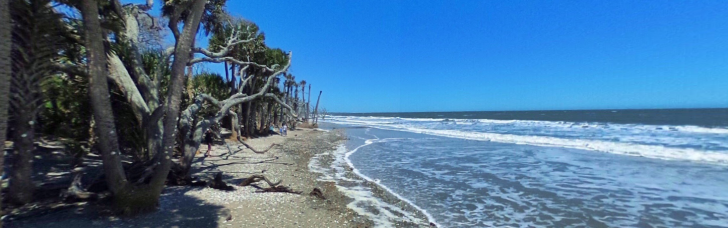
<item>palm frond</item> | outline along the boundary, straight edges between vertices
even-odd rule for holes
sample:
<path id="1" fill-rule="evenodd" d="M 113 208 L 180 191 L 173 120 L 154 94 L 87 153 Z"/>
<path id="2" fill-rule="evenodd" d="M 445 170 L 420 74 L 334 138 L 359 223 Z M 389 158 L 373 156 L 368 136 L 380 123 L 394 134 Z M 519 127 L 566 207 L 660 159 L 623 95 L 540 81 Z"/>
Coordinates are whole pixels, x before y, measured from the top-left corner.
<path id="1" fill-rule="evenodd" d="M 54 72 L 52 65 L 59 52 L 57 39 L 62 21 L 62 15 L 55 12 L 49 0 L 10 0 L 11 18 L 13 22 L 12 37 L 12 73 L 11 86 L 11 109 L 15 111 L 16 115 L 36 115 L 40 109 L 41 93 L 40 83 L 43 79 Z"/>

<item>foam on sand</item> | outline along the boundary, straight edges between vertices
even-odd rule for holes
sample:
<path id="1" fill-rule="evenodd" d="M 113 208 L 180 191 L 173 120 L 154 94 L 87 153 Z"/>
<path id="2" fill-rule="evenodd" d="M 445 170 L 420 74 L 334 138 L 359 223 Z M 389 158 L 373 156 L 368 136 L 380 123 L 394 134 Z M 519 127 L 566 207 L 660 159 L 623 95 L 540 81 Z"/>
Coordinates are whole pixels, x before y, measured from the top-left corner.
<path id="1" fill-rule="evenodd" d="M 427 217 L 428 221 L 436 224 L 432 216 L 425 211 L 408 200 L 395 193 L 387 187 L 368 177 L 355 168 L 348 157 L 360 148 L 370 145 L 378 141 L 378 139 L 366 140 L 365 143 L 350 151 L 347 150 L 344 144 L 339 145 L 333 154 L 319 154 L 313 157 L 309 165 L 310 170 L 321 174 L 320 181 L 328 181 L 335 182 L 338 190 L 354 200 L 346 206 L 360 214 L 368 217 L 374 222 L 376 227 L 394 227 L 396 221 L 407 222 L 417 224 L 428 225 L 427 221 L 424 221 L 411 212 L 406 210 L 399 206 L 388 203 L 375 196 L 371 188 L 366 184 L 373 184 L 418 210 Z M 332 159 L 331 164 L 327 166 L 325 161 L 326 157 Z M 352 173 L 356 177 L 350 177 Z"/>

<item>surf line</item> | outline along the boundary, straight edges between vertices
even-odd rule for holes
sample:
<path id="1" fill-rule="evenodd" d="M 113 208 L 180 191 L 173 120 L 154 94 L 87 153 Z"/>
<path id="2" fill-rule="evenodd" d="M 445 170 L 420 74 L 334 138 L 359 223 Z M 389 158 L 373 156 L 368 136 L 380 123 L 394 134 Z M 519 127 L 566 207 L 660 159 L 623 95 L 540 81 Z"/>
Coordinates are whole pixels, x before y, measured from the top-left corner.
<path id="1" fill-rule="evenodd" d="M 702 151 L 691 148 L 674 148 L 657 145 L 652 145 L 625 143 L 594 140 L 577 140 L 547 136 L 520 135 L 452 130 L 425 129 L 402 126 L 389 126 L 373 123 L 368 123 L 367 127 L 385 130 L 400 131 L 468 140 L 485 141 L 523 145 L 528 145 L 548 147 L 576 149 L 600 152 L 627 156 L 644 157 L 653 159 L 686 161 L 722 165 L 728 165 L 728 151 Z"/>
<path id="2" fill-rule="evenodd" d="M 366 140 L 364 144 L 359 146 L 352 150 L 345 153 L 344 159 L 347 164 L 352 170 L 356 175 L 378 186 L 393 195 L 400 200 L 405 202 L 424 214 L 428 220 L 432 223 L 437 227 L 443 227 L 435 221 L 434 217 L 430 214 L 424 209 L 418 206 L 409 200 L 396 193 L 386 186 L 363 174 L 354 166 L 349 157 L 363 147 L 376 143 L 389 141 L 407 139 L 405 138 L 387 138 L 381 139 L 376 136 L 372 134 L 370 135 L 373 136 L 377 139 L 370 139 Z"/>

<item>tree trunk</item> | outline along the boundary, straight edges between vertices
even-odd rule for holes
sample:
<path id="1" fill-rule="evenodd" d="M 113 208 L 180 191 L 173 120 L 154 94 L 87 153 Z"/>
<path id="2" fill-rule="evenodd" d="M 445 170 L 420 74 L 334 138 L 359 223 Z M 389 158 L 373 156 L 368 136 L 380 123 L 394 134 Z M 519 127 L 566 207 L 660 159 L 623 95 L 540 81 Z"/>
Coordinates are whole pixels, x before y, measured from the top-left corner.
<path id="1" fill-rule="evenodd" d="M 90 95 L 94 117 L 95 127 L 94 134 L 98 135 L 97 140 L 98 148 L 101 152 L 104 166 L 104 172 L 108 187 L 114 194 L 118 194 L 124 189 L 127 184 L 126 177 L 121 163 L 119 147 L 117 139 L 113 113 L 111 106 L 110 96 L 106 76 L 106 57 L 98 11 L 98 5 L 96 0 L 82 0 L 82 12 L 85 30 L 86 48 L 87 52 L 89 79 L 89 87 Z"/>
<path id="2" fill-rule="evenodd" d="M 278 125 L 279 121 L 279 112 L 280 114 L 279 107 L 276 105 L 275 104 L 272 113 L 273 111 L 273 119 L 272 124 L 276 126 Z"/>
<path id="3" fill-rule="evenodd" d="M 0 43 L 0 167 L 4 167 L 4 152 L 5 148 L 4 147 L 6 138 L 9 100 L 9 85 L 11 78 L 11 39 L 11 27 L 9 12 L 9 1 L 2 1 L 0 4 L 0 40 L 5 41 Z M 0 169 L 0 175 L 4 175 L 4 168 Z M 2 222 L 0 219 L 0 227 L 2 227 Z M 0 210 L 0 216 L 2 216 L 2 212 Z M 0 201 L 0 209 L 1 207 L 1 200 Z"/>
<path id="4" fill-rule="evenodd" d="M 311 84 L 309 84 L 309 88 L 308 103 L 306 105 L 306 118 L 309 119 L 310 117 L 310 105 L 311 97 L 310 99 L 311 91 Z"/>
<path id="5" fill-rule="evenodd" d="M 314 124 L 317 123 L 318 117 L 318 112 L 317 112 L 320 99 L 322 92 L 321 90 L 317 99 L 317 101 L 314 112 Z"/>
<path id="6" fill-rule="evenodd" d="M 274 108 L 274 101 L 273 103 L 272 101 L 268 103 L 267 113 L 265 122 L 264 131 L 266 133 L 270 133 L 267 131 L 269 131 L 271 124 L 272 119 L 273 117 L 273 113 L 275 113 Z"/>
<path id="7" fill-rule="evenodd" d="M 174 153 L 175 137 L 177 130 L 177 124 L 179 119 L 181 98 L 184 84 L 184 78 L 185 68 L 189 61 L 191 56 L 191 49 L 194 43 L 195 35 L 198 29 L 205 5 L 207 0 L 194 0 L 191 6 L 190 13 L 186 19 L 182 34 L 176 42 L 174 60 L 172 64 L 171 81 L 164 107 L 164 117 L 163 121 L 164 125 L 163 137 L 162 141 L 163 149 L 155 159 L 159 164 L 155 171 L 149 184 L 150 190 L 147 196 L 156 206 L 171 166 L 171 157 Z"/>
<path id="8" fill-rule="evenodd" d="M 230 83 L 232 81 L 230 77 L 229 76 L 228 62 L 226 61 L 224 61 L 225 77 L 228 83 Z"/>
<path id="9" fill-rule="evenodd" d="M 254 112 L 253 108 L 255 104 L 255 102 L 249 102 L 244 106 L 246 106 L 245 115 L 245 128 L 244 130 L 247 137 L 253 137 L 255 129 Z M 253 94 L 256 87 L 257 81 L 257 79 L 253 78 L 248 89 L 248 94 Z"/>
<path id="10" fill-rule="evenodd" d="M 306 98 L 305 94 L 306 88 L 304 84 L 302 87 L 302 103 L 301 108 L 306 108 Z M 304 119 L 304 121 L 308 122 L 307 115 Z M 299 115 L 301 114 L 299 111 Z M 304 114 L 307 112 L 303 112 Z"/>
<path id="11" fill-rule="evenodd" d="M 36 104 L 27 103 L 21 107 L 15 107 L 15 116 L 14 147 L 12 158 L 12 168 L 10 172 L 9 199 L 12 204 L 21 205 L 28 203 L 32 200 L 35 187 L 31 180 L 32 166 L 31 162 L 33 157 L 34 145 L 34 130 L 33 125 L 35 117 L 33 106 Z"/>
<path id="12" fill-rule="evenodd" d="M 193 80 L 193 75 L 192 70 L 193 70 L 192 66 L 188 66 L 187 69 L 187 91 L 188 99 L 190 100 L 194 99 L 194 87 L 192 82 Z"/>
<path id="13" fill-rule="evenodd" d="M 230 73 L 232 77 L 231 78 L 231 94 L 233 94 L 237 93 L 237 81 L 238 81 L 235 76 L 235 64 L 231 64 L 230 69 L 231 72 Z"/>
<path id="14" fill-rule="evenodd" d="M 251 129 L 250 134 L 251 132 L 251 137 L 257 137 L 257 129 L 258 131 L 257 120 L 258 116 L 259 106 L 258 102 L 254 101 L 252 101 L 250 102 L 251 106 L 251 113 L 249 124 L 250 122 Z"/>
<path id="15" fill-rule="evenodd" d="M 239 104 L 241 105 L 238 105 L 237 113 L 238 119 L 237 123 L 238 125 L 238 133 L 239 139 L 241 139 L 240 137 L 246 136 L 244 134 L 244 120 L 247 117 L 243 116 L 244 104 Z M 242 125 L 242 129 L 241 127 Z"/>
<path id="16" fill-rule="evenodd" d="M 189 60 L 195 34 L 199 25 L 206 1 L 202 0 L 193 0 L 182 34 L 178 37 L 174 52 L 174 61 L 172 65 L 172 76 L 169 89 L 166 95 L 166 104 L 162 107 L 164 116 L 163 123 L 162 149 L 155 154 L 153 165 L 149 168 L 154 170 L 151 179 L 148 184 L 139 186 L 131 185 L 126 178 L 119 156 L 119 149 L 109 97 L 109 92 L 105 76 L 104 47 L 98 12 L 98 3 L 94 0 L 82 0 L 82 11 L 86 35 L 86 46 L 89 67 L 91 100 L 96 124 L 95 132 L 98 136 L 99 142 L 99 148 L 102 154 L 107 183 L 113 195 L 114 204 L 117 210 L 126 214 L 150 210 L 156 207 L 161 192 L 171 166 L 170 157 L 173 151 L 180 102 L 183 90 L 185 68 Z M 157 135 L 148 135 L 159 140 Z"/>
<path id="17" fill-rule="evenodd" d="M 41 94 L 40 83 L 42 78 L 52 73 L 50 63 L 54 58 L 56 51 L 54 44 L 49 38 L 55 35 L 54 13 L 44 1 L 13 1 L 19 9 L 11 11 L 13 20 L 16 24 L 12 29 L 11 39 L 2 41 L 13 44 L 12 52 L 17 53 L 11 62 L 15 64 L 10 68 L 14 71 L 11 78 L 12 88 L 11 95 L 13 99 L 9 101 L 14 111 L 15 121 L 15 129 L 13 138 L 14 148 L 8 195 L 11 203 L 22 205 L 31 201 L 35 187 L 31 179 L 36 117 L 41 109 Z"/>
<path id="18" fill-rule="evenodd" d="M 261 101 L 259 106 L 259 113 L 257 114 L 258 118 L 258 127 L 257 134 L 260 135 L 264 135 L 265 131 L 265 125 L 266 115 L 263 114 L 266 113 L 267 107 L 266 103 L 265 101 Z"/>
<path id="19" fill-rule="evenodd" d="M 295 96 L 293 106 L 296 113 L 297 115 L 298 113 L 299 102 L 298 97 L 298 85 L 296 85 L 295 88 L 295 94 L 294 92 Z"/>

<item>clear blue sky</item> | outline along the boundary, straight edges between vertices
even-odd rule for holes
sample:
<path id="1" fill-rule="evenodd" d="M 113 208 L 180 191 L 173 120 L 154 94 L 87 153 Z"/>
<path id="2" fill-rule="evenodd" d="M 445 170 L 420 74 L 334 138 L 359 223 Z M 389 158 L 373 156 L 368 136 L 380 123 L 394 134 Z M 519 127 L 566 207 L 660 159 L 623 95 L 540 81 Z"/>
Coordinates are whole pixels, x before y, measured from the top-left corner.
<path id="1" fill-rule="evenodd" d="M 315 92 L 323 90 L 321 105 L 330 111 L 345 112 L 449 111 L 575 109 L 661 108 L 728 107 L 728 1 L 428 1 L 248 1 L 228 0 L 227 11 L 257 23 L 266 34 L 267 45 L 295 52 L 291 73 L 311 83 Z"/>

